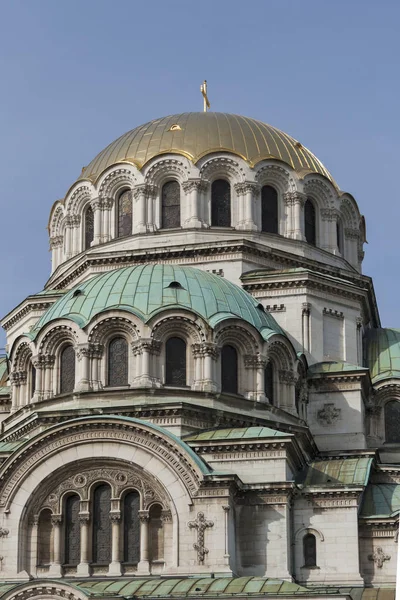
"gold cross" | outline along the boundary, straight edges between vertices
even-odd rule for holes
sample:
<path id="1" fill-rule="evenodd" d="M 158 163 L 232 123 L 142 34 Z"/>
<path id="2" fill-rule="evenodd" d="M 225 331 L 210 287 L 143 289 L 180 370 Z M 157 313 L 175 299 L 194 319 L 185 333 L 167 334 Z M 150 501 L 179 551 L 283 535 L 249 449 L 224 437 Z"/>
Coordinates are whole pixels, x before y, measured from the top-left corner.
<path id="1" fill-rule="evenodd" d="M 210 108 L 210 103 L 208 99 L 207 92 L 207 82 L 205 79 L 203 83 L 200 87 L 200 90 L 203 96 L 203 99 L 204 103 L 203 108 L 204 112 L 207 112 Z"/>

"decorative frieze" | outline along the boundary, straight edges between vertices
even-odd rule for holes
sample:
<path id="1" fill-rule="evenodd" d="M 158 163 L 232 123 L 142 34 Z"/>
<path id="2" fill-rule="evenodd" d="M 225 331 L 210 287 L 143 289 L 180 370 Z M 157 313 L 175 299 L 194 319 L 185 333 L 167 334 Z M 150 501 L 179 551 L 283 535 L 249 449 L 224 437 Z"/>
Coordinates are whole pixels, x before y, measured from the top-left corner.
<path id="1" fill-rule="evenodd" d="M 323 314 L 338 318 L 339 319 L 344 319 L 344 313 L 340 311 L 333 309 L 324 307 L 323 310 Z"/>

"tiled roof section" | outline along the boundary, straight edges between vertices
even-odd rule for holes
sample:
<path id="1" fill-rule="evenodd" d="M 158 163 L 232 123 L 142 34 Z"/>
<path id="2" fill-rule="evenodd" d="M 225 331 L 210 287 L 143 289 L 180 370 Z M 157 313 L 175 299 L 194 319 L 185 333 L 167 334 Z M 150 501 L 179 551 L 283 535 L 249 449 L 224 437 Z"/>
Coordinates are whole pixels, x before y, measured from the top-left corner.
<path id="1" fill-rule="evenodd" d="M 292 435 L 266 427 L 254 427 L 241 428 L 219 429 L 210 430 L 195 434 L 190 434 L 183 438 L 186 442 L 223 440 L 235 440 L 256 439 L 276 437 L 289 437 Z"/>
<path id="2" fill-rule="evenodd" d="M 15 449 L 19 448 L 26 440 L 27 442 L 27 438 L 23 438 L 18 440 L 5 442 L 0 442 L 0 454 L 6 453 L 8 454 L 12 453 Z"/>
<path id="3" fill-rule="evenodd" d="M 384 379 L 396 378 L 400 378 L 400 329 L 379 328 L 367 330 L 364 339 L 365 364 L 370 370 L 372 382 L 375 383 Z"/>
<path id="4" fill-rule="evenodd" d="M 97 275 L 73 288 L 49 308 L 40 319 L 29 336 L 34 338 L 39 330 L 46 324 L 57 319 L 64 318 L 74 321 L 81 327 L 86 326 L 94 316 L 110 309 L 120 309 L 133 313 L 145 322 L 152 316 L 163 310 L 173 308 L 188 309 L 200 315 L 213 327 L 219 321 L 230 318 L 243 319 L 258 329 L 265 338 L 274 333 L 285 334 L 271 315 L 263 310 L 255 299 L 240 287 L 221 277 L 196 268 L 176 265 L 159 264 L 157 265 L 139 265 L 127 267 Z"/>
<path id="5" fill-rule="evenodd" d="M 369 484 L 364 495 L 361 511 L 361 516 L 366 517 L 388 517 L 400 510 L 400 484 Z"/>
<path id="6" fill-rule="evenodd" d="M 195 163 L 203 156 L 210 153 L 224 151 L 233 153 L 243 158 L 252 166 L 264 159 L 277 159 L 287 164 L 301 175 L 311 172 L 317 173 L 327 178 L 335 185 L 333 178 L 321 162 L 306 148 L 299 142 L 285 133 L 260 121 L 242 116 L 232 114 L 212 112 L 196 112 L 190 113 L 176 114 L 154 120 L 129 131 L 113 142 L 97 155 L 81 173 L 79 180 L 88 179 L 94 182 L 105 169 L 119 162 L 133 163 L 139 168 L 156 156 L 167 153 L 177 153 L 185 156 Z"/>
<path id="7" fill-rule="evenodd" d="M 340 362 L 328 361 L 317 363 L 310 366 L 308 370 L 308 375 L 320 375 L 332 373 L 338 373 L 345 372 L 345 373 L 358 371 L 362 371 L 367 372 L 368 370 L 367 368 L 356 365 L 342 361 Z"/>
<path id="8" fill-rule="evenodd" d="M 348 457 L 338 459 L 318 460 L 311 463 L 303 473 L 299 477 L 298 483 L 302 483 L 306 487 L 311 487 L 343 485 L 356 485 L 363 486 L 367 485 L 371 466 L 373 458 L 368 457 Z"/>

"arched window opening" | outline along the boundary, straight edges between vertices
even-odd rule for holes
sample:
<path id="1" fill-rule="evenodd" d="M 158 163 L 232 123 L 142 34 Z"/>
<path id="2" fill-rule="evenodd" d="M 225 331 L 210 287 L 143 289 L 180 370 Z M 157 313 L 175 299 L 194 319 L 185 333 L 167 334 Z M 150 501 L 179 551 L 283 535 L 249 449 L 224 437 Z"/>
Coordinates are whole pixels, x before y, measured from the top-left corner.
<path id="1" fill-rule="evenodd" d="M 72 392 L 75 386 L 75 353 L 74 349 L 71 345 L 67 345 L 62 351 L 60 357 L 60 393 L 68 393 Z"/>
<path id="2" fill-rule="evenodd" d="M 315 207 L 313 203 L 309 198 L 305 201 L 304 212 L 305 234 L 306 241 L 311 244 L 315 246 L 316 244 L 316 214 Z"/>
<path id="3" fill-rule="evenodd" d="M 139 516 L 140 500 L 138 492 L 133 491 L 126 494 L 124 498 L 123 505 L 124 532 L 123 561 L 128 564 L 137 564 L 140 559 L 140 523 Z"/>
<path id="4" fill-rule="evenodd" d="M 35 392 L 36 388 L 36 370 L 34 366 L 32 365 L 31 364 L 30 371 L 30 397 L 32 398 Z"/>
<path id="5" fill-rule="evenodd" d="M 64 521 L 65 525 L 65 555 L 64 562 L 69 566 L 75 566 L 79 564 L 80 560 L 80 524 L 79 520 L 80 502 L 79 496 L 75 494 L 67 498 L 65 504 L 65 517 Z"/>
<path id="6" fill-rule="evenodd" d="M 400 401 L 393 400 L 386 403 L 384 411 L 385 423 L 385 441 L 388 443 L 400 443 Z"/>
<path id="7" fill-rule="evenodd" d="M 110 519 L 111 501 L 111 490 L 110 485 L 102 484 L 95 488 L 93 496 L 93 562 L 98 565 L 108 565 L 111 561 L 111 523 Z"/>
<path id="8" fill-rule="evenodd" d="M 273 365 L 271 361 L 269 361 L 266 366 L 264 372 L 264 384 L 265 394 L 270 404 L 274 405 L 274 372 Z"/>
<path id="9" fill-rule="evenodd" d="M 92 207 L 88 206 L 85 212 L 84 227 L 84 249 L 89 249 L 91 246 L 94 239 L 94 215 Z"/>
<path id="10" fill-rule="evenodd" d="M 39 515 L 38 532 L 37 559 L 38 566 L 48 566 L 52 561 L 53 535 L 53 529 L 51 519 L 51 511 L 48 509 L 43 509 Z"/>
<path id="11" fill-rule="evenodd" d="M 150 507 L 149 514 L 149 557 L 151 562 L 164 559 L 164 536 L 162 518 L 161 520 L 162 508 L 160 504 L 156 504 Z"/>
<path id="12" fill-rule="evenodd" d="M 228 181 L 221 179 L 213 181 L 211 188 L 211 225 L 221 227 L 231 227 L 231 187 Z"/>
<path id="13" fill-rule="evenodd" d="M 108 346 L 108 370 L 107 381 L 108 385 L 114 387 L 128 385 L 128 344 L 124 337 L 116 337 L 111 340 Z"/>
<path id="14" fill-rule="evenodd" d="M 187 384 L 187 376 L 186 372 L 187 368 L 186 363 L 187 362 L 186 355 L 186 342 L 182 339 L 178 337 L 172 337 L 167 340 L 165 349 L 166 359 L 166 369 L 165 384 L 178 387 L 185 387 Z"/>
<path id="15" fill-rule="evenodd" d="M 222 392 L 237 394 L 238 392 L 238 357 L 236 349 L 230 345 L 226 345 L 222 347 L 221 356 L 221 384 Z"/>
<path id="16" fill-rule="evenodd" d="M 313 567 L 317 566 L 316 559 L 316 537 L 312 534 L 309 533 L 304 536 L 303 541 L 304 565 L 306 567 Z"/>
<path id="17" fill-rule="evenodd" d="M 117 202 L 117 230 L 116 234 L 118 238 L 124 237 L 132 235 L 132 194 L 131 190 L 126 190 L 119 195 Z"/>
<path id="18" fill-rule="evenodd" d="M 272 187 L 267 185 L 262 187 L 261 196 L 261 226 L 262 232 L 274 233 L 278 233 L 278 198 L 277 191 Z"/>
<path id="19" fill-rule="evenodd" d="M 342 224 L 340 220 L 336 220 L 336 233 L 337 247 L 340 253 L 343 254 L 343 231 Z"/>
<path id="20" fill-rule="evenodd" d="M 180 184 L 176 181 L 169 181 L 162 186 L 162 202 L 161 227 L 165 229 L 172 228 L 179 228 L 181 224 L 180 223 Z"/>

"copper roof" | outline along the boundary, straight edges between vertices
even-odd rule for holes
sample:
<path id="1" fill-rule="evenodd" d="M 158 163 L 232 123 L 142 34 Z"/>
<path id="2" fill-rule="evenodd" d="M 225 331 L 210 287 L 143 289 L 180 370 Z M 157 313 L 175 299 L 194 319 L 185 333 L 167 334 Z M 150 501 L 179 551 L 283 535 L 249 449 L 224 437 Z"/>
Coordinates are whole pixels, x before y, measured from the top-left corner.
<path id="1" fill-rule="evenodd" d="M 156 119 L 129 131 L 113 142 L 101 152 L 83 169 L 79 179 L 89 179 L 94 182 L 104 170 L 115 163 L 124 162 L 133 163 L 139 168 L 156 156 L 167 153 L 177 153 L 185 156 L 195 163 L 203 156 L 210 153 L 224 151 L 236 154 L 244 159 L 252 166 L 264 159 L 277 159 L 287 164 L 302 175 L 313 172 L 323 175 L 334 183 L 331 175 L 319 160 L 299 142 L 282 131 L 255 119 L 231 114 L 211 112 L 195 112 L 178 114 Z"/>

